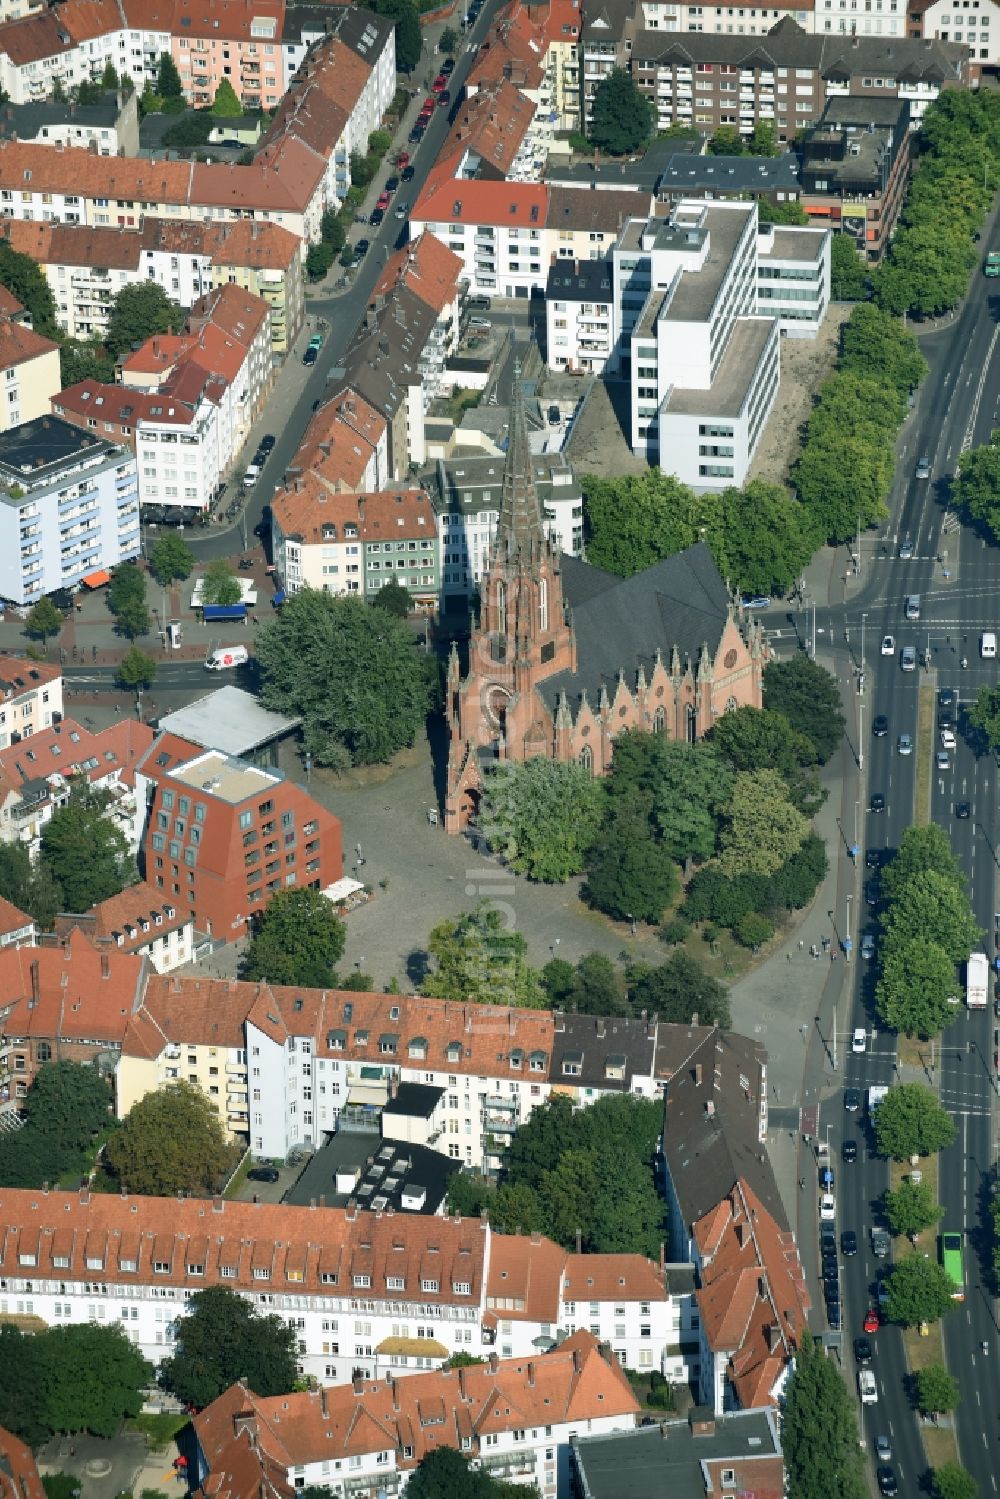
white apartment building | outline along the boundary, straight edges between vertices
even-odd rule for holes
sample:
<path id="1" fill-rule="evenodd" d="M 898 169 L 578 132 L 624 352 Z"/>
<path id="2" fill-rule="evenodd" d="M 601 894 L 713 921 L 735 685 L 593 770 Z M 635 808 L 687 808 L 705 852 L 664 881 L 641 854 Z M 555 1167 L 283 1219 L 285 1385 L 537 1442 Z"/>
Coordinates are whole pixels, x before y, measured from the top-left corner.
<path id="1" fill-rule="evenodd" d="M 177 1199 L 6 1189 L 0 1202 L 0 1315 L 38 1318 L 49 1327 L 92 1322 L 118 1326 L 154 1365 L 174 1351 L 177 1323 L 197 1291 L 214 1284 L 231 1288 L 263 1312 L 280 1316 L 296 1329 L 301 1373 L 323 1385 L 434 1369 L 456 1352 L 524 1359 L 584 1321 L 628 1368 L 661 1369 L 669 1378 L 683 1378 L 693 1318 L 690 1273 L 680 1268 L 678 1294 L 671 1292 L 669 1274 L 638 1255 L 571 1255 L 540 1235 L 525 1238 L 492 1234 L 488 1221 L 415 1216 L 223 1200 Z"/>
<path id="2" fill-rule="evenodd" d="M 79 429 L 55 416 L 31 421 L 0 435 L 0 596 L 19 604 L 32 603 L 46 593 L 78 584 L 87 573 L 113 567 L 140 554 L 138 483 L 134 455 L 95 436 L 82 438 Z"/>
<path id="3" fill-rule="evenodd" d="M 642 0 L 643 27 L 668 32 L 710 32 L 741 35 L 763 35 L 788 16 L 808 32 L 870 35 L 882 37 L 902 37 L 906 35 L 907 7 L 902 0 L 847 0 L 843 7 L 838 0 L 817 0 L 807 8 L 798 8 L 793 1 L 790 5 L 735 8 L 724 5 L 678 3 L 674 0 Z"/>
<path id="4" fill-rule="evenodd" d="M 755 204 L 684 201 L 676 205 L 668 219 L 632 220 L 625 228 L 613 253 L 616 351 L 620 370 L 630 381 L 632 447 L 695 488 L 719 488 L 720 483 L 742 485 L 779 384 L 779 329 L 777 319 L 757 317 L 757 214 Z"/>
<path id="5" fill-rule="evenodd" d="M 550 267 L 546 289 L 547 360 L 550 370 L 599 375 L 604 371 L 614 352 L 614 309 L 611 265 L 606 259 L 577 262 L 559 260 Z"/>
<path id="6" fill-rule="evenodd" d="M 757 311 L 759 315 L 777 317 L 781 334 L 790 338 L 814 338 L 818 333 L 830 304 L 830 288 L 832 231 L 824 228 L 784 227 L 760 223 L 758 228 L 757 271 Z"/>
<path id="7" fill-rule="evenodd" d="M 190 508 L 193 512 L 207 509 L 230 459 L 232 427 L 223 422 L 220 403 L 201 398 L 194 410 L 166 398 L 155 396 L 142 402 L 147 412 L 138 423 L 136 430 L 136 451 L 142 504 Z M 230 435 L 220 441 L 223 431 Z M 223 463 L 223 442 L 226 459 Z"/>

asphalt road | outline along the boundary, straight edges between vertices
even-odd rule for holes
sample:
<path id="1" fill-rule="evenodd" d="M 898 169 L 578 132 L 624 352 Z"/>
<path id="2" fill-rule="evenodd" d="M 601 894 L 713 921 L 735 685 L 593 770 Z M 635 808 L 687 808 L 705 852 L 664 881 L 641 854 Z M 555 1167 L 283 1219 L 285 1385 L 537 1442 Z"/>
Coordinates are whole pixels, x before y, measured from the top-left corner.
<path id="1" fill-rule="evenodd" d="M 901 671 L 900 649 L 907 644 L 928 652 L 936 689 L 951 687 L 966 704 L 984 682 L 997 682 L 997 663 L 979 660 L 979 636 L 984 629 L 1000 630 L 1000 599 L 995 551 L 969 528 L 943 530 L 949 481 L 963 449 L 986 441 L 1000 420 L 1000 359 L 996 356 L 1000 298 L 980 274 L 957 320 L 922 341 L 931 369 L 901 442 L 891 522 L 874 554 L 866 547 L 863 587 L 846 605 L 816 612 L 820 647 L 832 648 L 843 670 L 851 662 L 865 673 L 861 732 L 855 750 L 863 764 L 856 834 L 862 849 L 895 850 L 914 813 L 915 756 L 899 753 L 898 735 L 916 736 L 918 688 L 926 673 Z M 989 1289 L 990 1237 L 987 1209 L 995 1155 L 991 1116 L 996 1093 L 992 1004 L 986 1012 L 958 1011 L 938 1053 L 935 1080 L 959 1130 L 957 1143 L 940 1157 L 939 1187 L 944 1227 L 965 1232 L 965 1300 L 944 1322 L 947 1361 L 963 1392 L 956 1418 L 960 1459 L 979 1481 L 981 1494 L 996 1492 L 1000 1473 L 1000 1428 L 992 1367 L 1000 1358 L 996 1311 Z M 873 1155 L 866 1109 L 848 1114 L 839 1093 L 821 1114 L 821 1128 L 830 1139 L 836 1172 L 837 1230 L 855 1229 L 860 1252 L 841 1261 L 844 1361 L 852 1381 L 856 1372 L 852 1350 L 881 1269 L 872 1252 L 870 1235 L 888 1179 L 887 1164 Z M 991 960 L 1000 834 L 996 783 L 1000 773 L 991 755 L 976 755 L 961 733 L 949 770 L 933 776 L 932 818 L 946 830 L 962 867 Z M 867 1087 L 896 1080 L 894 1038 L 880 1036 L 874 1010 L 874 966 L 859 959 L 860 937 L 877 912 L 865 899 L 870 872 L 862 867 L 851 909 L 835 913 L 838 932 L 853 939 L 851 1011 L 837 1016 L 844 1086 Z M 890 1436 L 900 1495 L 917 1494 L 925 1467 L 898 1331 L 886 1326 L 872 1338 L 879 1404 L 860 1408 L 868 1455 L 878 1432 Z M 919 623 L 904 618 L 904 595 L 921 595 Z M 862 1025 L 869 1032 L 864 1055 L 851 1052 L 851 1032 Z M 845 1137 L 858 1140 L 858 1163 L 845 1164 L 840 1152 Z M 871 731 L 875 714 L 886 714 L 889 733 L 877 739 Z M 930 460 L 930 480 L 915 479 L 917 459 Z M 868 811 L 874 791 L 885 796 L 885 812 Z M 842 858 L 856 836 L 852 825 L 843 828 Z M 904 538 L 913 545 L 913 557 L 904 561 L 897 553 Z M 881 654 L 881 639 L 893 635 L 893 655 Z M 954 815 L 960 802 L 971 804 L 967 820 Z M 787 619 L 772 621 L 787 635 Z"/>

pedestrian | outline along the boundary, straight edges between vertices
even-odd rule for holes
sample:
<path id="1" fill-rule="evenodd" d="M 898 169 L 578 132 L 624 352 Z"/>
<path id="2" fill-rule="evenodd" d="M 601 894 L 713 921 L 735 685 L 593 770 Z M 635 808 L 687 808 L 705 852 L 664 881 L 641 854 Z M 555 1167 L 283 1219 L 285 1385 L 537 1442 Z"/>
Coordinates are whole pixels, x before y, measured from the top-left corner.
<path id="1" fill-rule="evenodd" d="M 831 949 L 831 962 L 837 962 L 837 953 L 836 949 Z"/>
<path id="2" fill-rule="evenodd" d="M 804 939 L 799 939 L 798 943 L 798 947 L 800 951 L 804 949 Z"/>
<path id="3" fill-rule="evenodd" d="M 806 1185 L 805 1178 L 799 1178 L 799 1186 L 800 1190 L 804 1190 Z"/>
<path id="4" fill-rule="evenodd" d="M 786 958 L 789 963 L 791 962 L 791 953 L 789 952 L 787 953 L 786 954 Z"/>

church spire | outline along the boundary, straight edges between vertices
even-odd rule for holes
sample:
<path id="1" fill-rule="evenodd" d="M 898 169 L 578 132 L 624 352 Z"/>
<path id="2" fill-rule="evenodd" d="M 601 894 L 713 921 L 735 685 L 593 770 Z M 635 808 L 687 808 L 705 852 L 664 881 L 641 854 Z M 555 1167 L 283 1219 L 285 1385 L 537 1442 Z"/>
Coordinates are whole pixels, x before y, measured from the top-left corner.
<path id="1" fill-rule="evenodd" d="M 534 481 L 525 415 L 520 361 L 515 361 L 507 447 L 502 484 L 501 506 L 497 536 L 497 552 L 500 558 L 512 561 L 528 561 L 544 547 L 541 508 Z"/>

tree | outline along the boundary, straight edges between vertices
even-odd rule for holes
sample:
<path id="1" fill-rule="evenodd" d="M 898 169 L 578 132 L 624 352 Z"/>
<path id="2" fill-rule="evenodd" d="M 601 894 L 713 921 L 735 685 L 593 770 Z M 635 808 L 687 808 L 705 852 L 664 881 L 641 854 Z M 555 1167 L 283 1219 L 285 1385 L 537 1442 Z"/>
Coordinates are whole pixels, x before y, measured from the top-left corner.
<path id="1" fill-rule="evenodd" d="M 304 746 L 318 764 L 366 764 L 387 762 L 399 749 L 412 744 L 424 721 L 429 699 L 427 672 L 407 626 L 382 610 L 373 610 L 357 599 L 339 598 L 307 588 L 286 602 L 279 620 L 257 634 L 256 649 L 265 705 L 303 718 Z"/>
<path id="2" fill-rule="evenodd" d="M 117 612 L 116 619 L 116 628 L 119 633 L 134 641 L 137 636 L 144 636 L 150 632 L 152 625 L 151 615 L 145 603 L 135 598 L 126 600 Z"/>
<path id="3" fill-rule="evenodd" d="M 594 145 L 614 156 L 628 155 L 641 151 L 651 136 L 654 124 L 654 111 L 651 103 L 628 72 L 623 67 L 615 67 L 598 82 L 593 96 L 592 115 L 589 137 Z"/>
<path id="4" fill-rule="evenodd" d="M 786 786 L 777 770 L 736 773 L 726 824 L 720 836 L 722 850 L 720 865 L 724 873 L 730 876 L 747 873 L 768 875 L 780 868 L 802 845 L 809 830 L 807 819 L 791 804 Z"/>
<path id="5" fill-rule="evenodd" d="M 678 883 L 677 868 L 665 845 L 653 836 L 648 819 L 631 810 L 627 805 L 612 808 L 603 826 L 596 835 L 586 856 L 586 882 L 583 893 L 590 904 L 614 919 L 658 923 L 676 894 Z"/>
<path id="6" fill-rule="evenodd" d="M 60 378 L 63 389 L 88 379 L 93 379 L 105 383 L 113 383 L 115 375 L 114 365 L 104 345 L 95 339 L 81 341 L 67 338 L 60 347 Z"/>
<path id="7" fill-rule="evenodd" d="M 587 557 L 592 564 L 625 578 L 692 544 L 698 539 L 698 526 L 708 514 L 712 501 L 697 496 L 674 476 L 657 468 L 641 474 L 605 479 L 585 474 L 582 479 Z"/>
<path id="8" fill-rule="evenodd" d="M 992 687 L 985 685 L 980 687 L 974 700 L 966 709 L 966 719 L 968 724 L 979 732 L 987 748 L 994 753 L 1000 746 L 1000 687 Z"/>
<path id="9" fill-rule="evenodd" d="M 838 370 L 825 381 L 807 423 L 804 442 L 792 473 L 796 493 L 810 514 L 815 533 L 836 543 L 853 537 L 859 522 L 866 527 L 882 520 L 887 514 L 885 498 L 891 484 L 895 461 L 894 437 L 905 410 L 897 391 L 874 378 L 864 378 L 849 370 Z"/>
<path id="10" fill-rule="evenodd" d="M 118 893 L 135 879 L 135 869 L 124 834 L 104 813 L 105 801 L 75 788 L 68 802 L 56 811 L 44 827 L 41 838 L 40 857 L 62 890 L 65 910 L 80 913 Z"/>
<path id="11" fill-rule="evenodd" d="M 914 1238 L 940 1220 L 944 1211 L 937 1203 L 928 1183 L 905 1178 L 895 1190 L 887 1190 L 884 1199 L 885 1214 L 894 1235 L 904 1235 Z"/>
<path id="12" fill-rule="evenodd" d="M 818 810 L 824 796 L 815 768 L 815 750 L 812 742 L 790 725 L 782 713 L 743 705 L 726 713 L 715 722 L 709 739 L 719 750 L 726 762 L 736 771 L 776 769 L 785 781 L 793 805 L 810 818 Z"/>
<path id="13" fill-rule="evenodd" d="M 116 358 L 121 358 L 153 335 L 178 332 L 183 326 L 184 314 L 180 306 L 169 298 L 159 283 L 147 280 L 136 282 L 121 288 L 114 297 L 106 337 L 107 346 Z"/>
<path id="14" fill-rule="evenodd" d="M 411 597 L 407 589 L 393 579 L 380 588 L 371 601 L 374 607 L 381 608 L 398 618 L 404 619 L 408 617 L 413 606 Z"/>
<path id="15" fill-rule="evenodd" d="M 159 59 L 156 91 L 157 95 L 164 99 L 182 97 L 183 91 L 180 76 L 171 56 L 168 52 L 162 52 Z"/>
<path id="16" fill-rule="evenodd" d="M 915 1326 L 923 1322 L 935 1322 L 957 1305 L 953 1299 L 954 1284 L 941 1265 L 916 1251 L 895 1262 L 888 1279 L 888 1314 L 891 1320 L 906 1326 Z"/>
<path id="17" fill-rule="evenodd" d="M 947 1148 L 956 1138 L 956 1125 L 930 1088 L 918 1083 L 904 1083 L 890 1088 L 877 1107 L 873 1120 L 877 1153 L 903 1162 L 914 1155 L 926 1156 Z"/>
<path id="18" fill-rule="evenodd" d="M 25 622 L 25 632 L 31 637 L 41 639 L 44 648 L 49 637 L 57 636 L 61 631 L 64 623 L 62 614 L 49 597 L 42 597 L 32 607 Z"/>
<path id="19" fill-rule="evenodd" d="M 935 871 L 957 884 L 964 885 L 964 880 L 958 860 L 951 849 L 947 833 L 936 822 L 923 825 L 914 825 L 904 831 L 897 851 L 881 874 L 881 892 L 883 899 L 891 904 L 904 898 L 904 893 L 911 879 L 927 871 Z"/>
<path id="20" fill-rule="evenodd" d="M 62 892 L 43 859 L 33 865 L 25 844 L 18 843 L 0 843 L 0 895 L 17 907 L 31 915 L 41 929 L 48 930 L 53 924 L 56 914 L 64 908 Z"/>
<path id="21" fill-rule="evenodd" d="M 374 0 L 373 9 L 379 14 L 396 22 L 395 46 L 397 67 L 404 72 L 411 72 L 419 63 L 423 44 L 418 9 L 412 0 Z"/>
<path id="22" fill-rule="evenodd" d="M 554 957 L 541 970 L 540 979 L 549 1004 L 553 1008 L 567 1008 L 573 993 L 576 977 L 576 971 L 573 964 L 562 958 Z"/>
<path id="23" fill-rule="evenodd" d="M 202 578 L 202 600 L 204 604 L 227 606 L 238 604 L 243 597 L 240 582 L 227 558 L 218 558 L 209 563 Z"/>
<path id="24" fill-rule="evenodd" d="M 966 893 L 956 881 L 932 869 L 916 875 L 907 881 L 884 914 L 882 921 L 886 941 L 894 943 L 923 939 L 934 942 L 943 949 L 954 964 L 963 962 L 980 941 L 982 933 L 975 919 Z"/>
<path id="25" fill-rule="evenodd" d="M 161 1365 L 162 1383 L 182 1401 L 203 1408 L 241 1379 L 259 1396 L 266 1397 L 290 1393 L 298 1377 L 296 1329 L 278 1315 L 263 1315 L 239 1294 L 225 1287 L 211 1286 L 191 1296 L 191 1311 L 178 1321 L 175 1353 Z"/>
<path id="26" fill-rule="evenodd" d="M 912 939 L 886 941 L 883 947 L 880 977 L 876 989 L 876 1006 L 880 1018 L 889 1027 L 908 1036 L 917 1036 L 925 1040 L 937 1035 L 956 1017 L 952 1002 L 957 990 L 955 966 L 948 954 L 931 939 Z"/>
<path id="27" fill-rule="evenodd" d="M 94 1066 L 66 1061 L 53 1061 L 39 1069 L 29 1088 L 25 1101 L 26 1128 L 39 1138 L 50 1140 L 64 1152 L 68 1161 L 74 1163 L 87 1154 L 97 1136 L 107 1129 L 113 1101 L 107 1084 Z"/>
<path id="28" fill-rule="evenodd" d="M 932 1471 L 932 1488 L 934 1499 L 976 1499 L 980 1491 L 978 1482 L 959 1462 L 949 1462 Z"/>
<path id="29" fill-rule="evenodd" d="M 117 1435 L 125 1418 L 135 1418 L 143 1407 L 144 1391 L 152 1376 L 152 1369 L 137 1348 L 129 1341 L 122 1327 L 85 1324 L 50 1328 L 43 1334 L 47 1379 L 46 1419 L 54 1430 L 69 1433 L 86 1431 L 107 1439 Z"/>
<path id="30" fill-rule="evenodd" d="M 428 951 L 438 965 L 422 985 L 422 993 L 440 998 L 533 1008 L 542 1008 L 545 999 L 537 973 L 526 962 L 527 945 L 523 935 L 507 926 L 500 909 L 482 900 L 474 910 L 451 921 L 442 922 L 433 929 L 428 940 Z"/>
<path id="31" fill-rule="evenodd" d="M 870 294 L 869 272 L 858 251 L 857 243 L 853 237 L 843 232 L 837 232 L 832 235 L 831 248 L 831 296 L 833 300 L 860 301 Z"/>
<path id="32" fill-rule="evenodd" d="M 916 1376 L 917 1406 L 922 1415 L 936 1415 L 950 1412 L 956 1408 L 961 1398 L 958 1381 L 941 1364 L 934 1364 L 918 1370 Z"/>
<path id="33" fill-rule="evenodd" d="M 343 954 L 346 939 L 343 921 L 339 918 L 330 902 L 321 892 L 305 887 L 293 887 L 275 893 L 260 918 L 241 964 L 241 975 L 248 979 L 276 984 L 328 988 L 336 984 L 335 966 Z"/>
<path id="34" fill-rule="evenodd" d="M 927 372 L 927 364 L 912 333 L 892 317 L 870 302 L 856 306 L 841 335 L 840 369 L 853 371 L 864 376 L 873 376 L 894 387 L 903 400 L 917 387 Z"/>
<path id="35" fill-rule="evenodd" d="M 158 538 L 150 552 L 149 563 L 151 572 L 158 582 L 165 586 L 177 580 L 184 580 L 191 574 L 195 563 L 194 553 L 182 537 L 174 533 L 167 533 Z"/>
<path id="36" fill-rule="evenodd" d="M 117 71 L 109 58 L 105 63 L 100 82 L 101 89 L 107 91 L 116 91 L 119 87 L 119 77 Z"/>
<path id="37" fill-rule="evenodd" d="M 727 1029 L 732 1024 L 727 990 L 701 968 L 697 961 L 684 951 L 674 951 L 665 963 L 656 967 L 639 970 L 629 978 L 629 999 L 634 1009 L 657 1015 L 664 1022 L 688 1025 L 696 1016 L 699 1024 Z"/>
<path id="38" fill-rule="evenodd" d="M 709 154 L 716 155 L 741 156 L 747 154 L 746 141 L 736 126 L 728 125 L 720 125 L 709 139 L 707 149 Z"/>
<path id="39" fill-rule="evenodd" d="M 794 1372 L 787 1387 L 782 1438 L 789 1492 L 797 1499 L 868 1499 L 864 1452 L 860 1442 L 855 1407 L 839 1368 L 826 1355 L 820 1343 L 804 1331 L 797 1352 Z"/>
<path id="40" fill-rule="evenodd" d="M 321 237 L 324 244 L 335 254 L 341 249 L 346 241 L 347 233 L 346 223 L 342 214 L 332 209 L 327 209 L 322 215 L 320 223 Z M 375 157 L 376 165 L 377 170 L 378 159 Z"/>
<path id="41" fill-rule="evenodd" d="M 107 600 L 110 611 L 117 615 L 123 606 L 134 600 L 144 603 L 146 594 L 146 584 L 145 575 L 137 564 L 133 562 L 120 563 L 114 568 L 108 590 Z"/>
<path id="42" fill-rule="evenodd" d="M 135 1103 L 104 1149 L 107 1165 L 124 1188 L 141 1195 L 173 1196 L 181 1192 L 203 1197 L 214 1193 L 234 1162 L 233 1149 L 227 1141 L 215 1106 L 197 1086 L 181 1081 L 146 1095 Z"/>
<path id="43" fill-rule="evenodd" d="M 839 746 L 845 727 L 836 680 L 830 673 L 802 653 L 785 660 L 772 662 L 764 672 L 764 707 L 783 714 L 792 728 L 812 742 L 817 763 L 824 764 Z"/>
<path id="44" fill-rule="evenodd" d="M 583 956 L 572 971 L 572 982 L 564 1000 L 565 1007 L 573 1012 L 598 1016 L 624 1016 L 627 1012 L 625 985 L 622 975 L 607 956 L 597 951 Z M 547 972 L 551 981 L 551 962 L 541 974 L 548 992 Z"/>
<path id="45" fill-rule="evenodd" d="M 212 115 L 217 118 L 235 119 L 243 115 L 243 108 L 240 100 L 228 79 L 224 77 L 218 86 L 212 106 Z"/>
<path id="46" fill-rule="evenodd" d="M 468 1458 L 449 1446 L 442 1446 L 430 1451 L 421 1461 L 407 1483 L 407 1499 L 521 1499 L 525 1492 L 522 1485 L 497 1479 L 485 1471 L 470 1469 Z"/>
<path id="47" fill-rule="evenodd" d="M 119 663 L 117 673 L 118 682 L 126 689 L 147 688 L 152 685 L 157 673 L 157 662 L 133 643 Z"/>
<path id="48" fill-rule="evenodd" d="M 705 539 L 722 574 L 743 593 L 760 594 L 785 593 L 801 573 L 822 539 L 808 510 L 782 485 L 758 479 L 750 481 L 744 489 L 726 487 L 716 499 L 716 508 L 705 529 Z"/>
<path id="49" fill-rule="evenodd" d="M 759 157 L 777 157 L 780 153 L 780 148 L 777 143 L 775 127 L 772 121 L 759 120 L 755 125 L 749 139 L 748 148 L 751 155 Z"/>
<path id="50" fill-rule="evenodd" d="M 970 518 L 983 524 L 994 544 L 1000 539 L 1000 429 L 995 429 L 989 443 L 960 455 L 957 476 L 952 485 L 952 499 L 957 508 L 963 509 Z M 970 709 L 970 721 L 975 723 Z"/>
<path id="51" fill-rule="evenodd" d="M 665 774 L 660 786 L 653 814 L 666 851 L 678 862 L 709 859 L 715 852 L 720 822 L 729 805 L 734 789 L 734 778 L 715 747 L 708 743 L 693 744 L 666 741 L 662 750 L 662 761 Z"/>
<path id="52" fill-rule="evenodd" d="M 335 257 L 335 251 L 331 244 L 322 241 L 311 245 L 307 253 L 305 267 L 307 274 L 312 281 L 318 281 L 324 278 L 332 265 Z"/>
<path id="53" fill-rule="evenodd" d="M 603 786 L 578 761 L 560 762 L 539 755 L 522 763 L 500 762 L 486 776 L 478 824 L 491 846 L 516 871 L 540 882 L 562 883 L 583 869 L 586 853 L 598 828 L 604 803 Z"/>
<path id="54" fill-rule="evenodd" d="M 451 54 L 456 50 L 460 42 L 460 36 L 457 30 L 450 25 L 445 27 L 441 34 L 438 45 L 442 54 Z"/>
<path id="55" fill-rule="evenodd" d="M 758 199 L 758 220 L 761 225 L 773 224 L 783 226 L 806 227 L 812 222 L 800 202 L 792 200 L 774 204 L 767 199 Z"/>
<path id="56" fill-rule="evenodd" d="M 59 341 L 59 329 L 55 299 L 44 272 L 31 257 L 15 250 L 5 241 L 0 241 L 0 284 L 7 288 L 24 307 L 30 318 L 33 331 L 55 341 Z"/>

